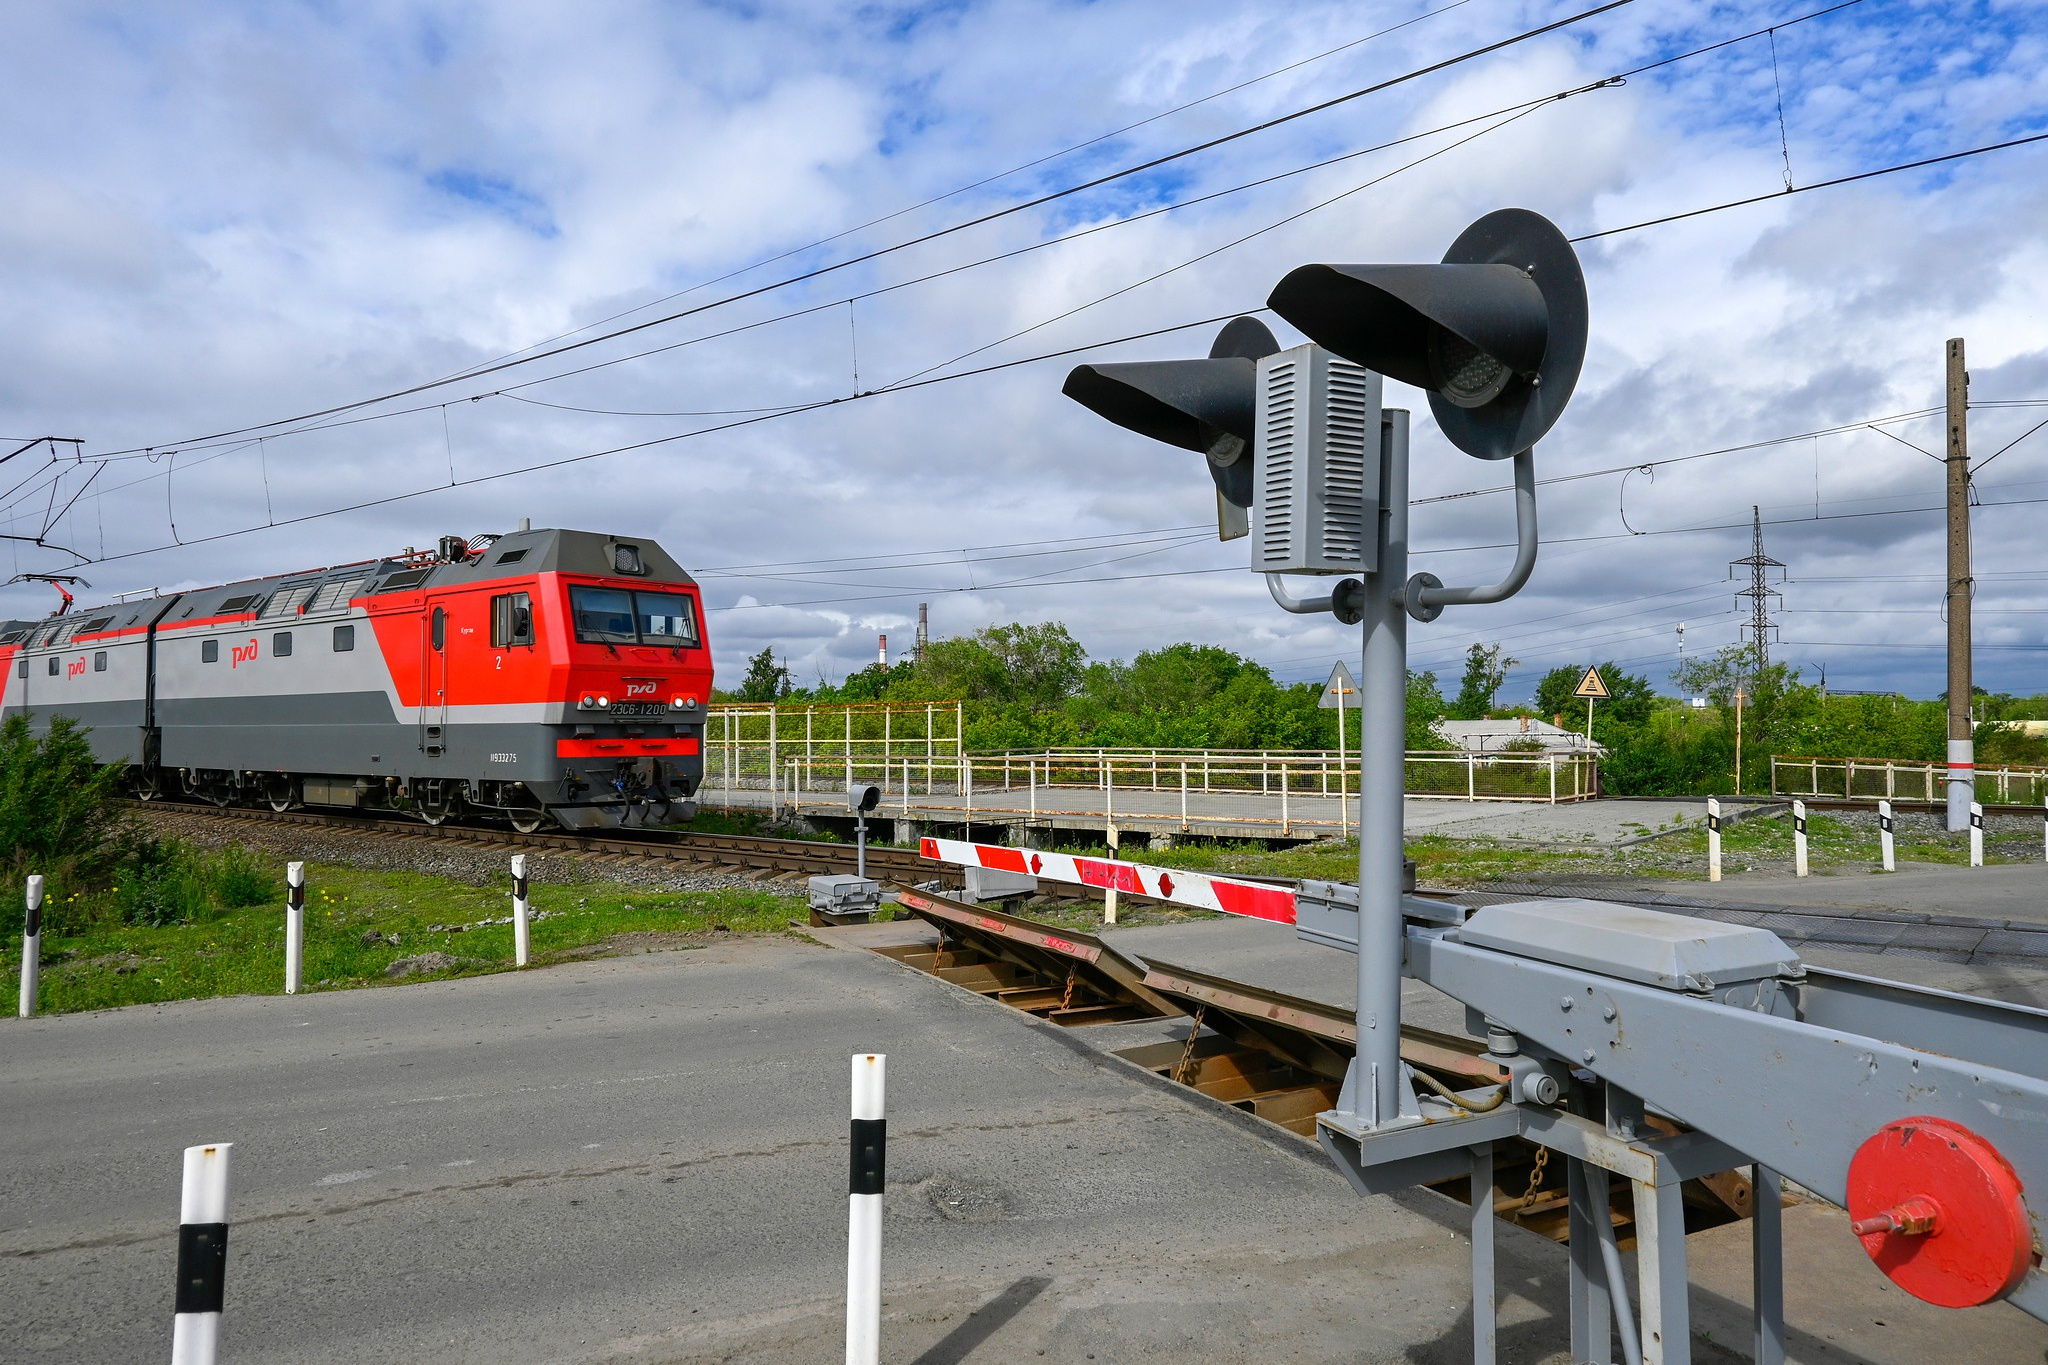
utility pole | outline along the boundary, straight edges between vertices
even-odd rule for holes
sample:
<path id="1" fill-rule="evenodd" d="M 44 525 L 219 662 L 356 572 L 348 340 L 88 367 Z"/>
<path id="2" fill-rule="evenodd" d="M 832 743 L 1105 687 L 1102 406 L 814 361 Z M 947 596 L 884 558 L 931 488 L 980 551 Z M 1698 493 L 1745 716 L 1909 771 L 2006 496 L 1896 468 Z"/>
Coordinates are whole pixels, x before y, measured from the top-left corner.
<path id="1" fill-rule="evenodd" d="M 1945 602 L 1948 631 L 1948 743 L 1947 830 L 1960 831 L 1970 827 L 1970 811 L 1974 796 L 1974 747 L 1972 717 L 1971 601 L 1974 587 L 1971 573 L 1967 410 L 1968 376 L 1963 338 L 1953 338 L 1946 343 L 1946 396 L 1947 584 Z"/>
<path id="2" fill-rule="evenodd" d="M 928 604 L 920 602 L 918 606 L 917 621 L 914 645 L 914 663 L 921 666 L 924 662 L 926 649 L 928 642 Z"/>
<path id="3" fill-rule="evenodd" d="M 1759 507 L 1753 505 L 1753 543 L 1751 556 L 1731 562 L 1731 567 L 1748 567 L 1751 572 L 1751 586 L 1735 594 L 1740 598 L 1749 598 L 1751 619 L 1745 628 L 1749 634 L 1757 670 L 1769 666 L 1768 643 L 1776 628 L 1769 614 L 1770 598 L 1782 596 L 1768 585 L 1768 569 L 1784 569 L 1784 564 L 1768 556 L 1764 550 Z"/>

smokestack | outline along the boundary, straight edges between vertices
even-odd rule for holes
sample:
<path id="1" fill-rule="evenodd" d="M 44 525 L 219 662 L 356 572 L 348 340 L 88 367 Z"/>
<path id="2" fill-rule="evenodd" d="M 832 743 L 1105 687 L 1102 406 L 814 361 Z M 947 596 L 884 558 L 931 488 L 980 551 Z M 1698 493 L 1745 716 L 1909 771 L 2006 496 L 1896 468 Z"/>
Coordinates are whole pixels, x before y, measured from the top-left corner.
<path id="1" fill-rule="evenodd" d="M 914 662 L 920 666 L 924 661 L 926 648 L 928 641 L 928 605 L 920 602 L 918 609 L 914 655 Z"/>
<path id="2" fill-rule="evenodd" d="M 885 633 L 878 636 L 878 661 L 881 667 L 886 669 L 888 665 L 887 637 Z"/>

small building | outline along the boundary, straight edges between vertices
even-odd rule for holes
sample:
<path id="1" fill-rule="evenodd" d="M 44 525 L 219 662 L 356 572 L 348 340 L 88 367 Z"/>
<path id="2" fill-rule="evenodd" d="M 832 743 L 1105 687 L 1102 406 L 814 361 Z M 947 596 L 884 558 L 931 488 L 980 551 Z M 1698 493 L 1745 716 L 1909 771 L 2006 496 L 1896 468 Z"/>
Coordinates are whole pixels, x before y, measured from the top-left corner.
<path id="1" fill-rule="evenodd" d="M 1523 716 L 1478 720 L 1439 720 L 1433 728 L 1446 740 L 1465 753 L 1489 753 L 1516 752 L 1603 755 L 1605 747 L 1589 743 L 1587 736 L 1532 717 Z"/>

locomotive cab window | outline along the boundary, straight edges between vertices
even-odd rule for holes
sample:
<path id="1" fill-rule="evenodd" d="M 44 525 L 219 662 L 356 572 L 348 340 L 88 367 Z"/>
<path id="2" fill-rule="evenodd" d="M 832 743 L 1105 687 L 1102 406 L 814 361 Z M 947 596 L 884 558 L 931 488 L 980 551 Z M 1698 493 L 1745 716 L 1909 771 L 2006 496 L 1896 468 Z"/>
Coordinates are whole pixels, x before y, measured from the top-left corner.
<path id="1" fill-rule="evenodd" d="M 576 639 L 582 642 L 612 644 L 637 642 L 632 594 L 623 590 L 584 585 L 571 585 L 570 592 Z"/>
<path id="2" fill-rule="evenodd" d="M 274 657 L 289 657 L 293 652 L 293 637 L 291 632 L 278 632 L 273 635 L 273 644 L 272 653 Z"/>
<path id="3" fill-rule="evenodd" d="M 355 629 L 352 624 L 336 625 L 333 629 L 333 640 L 332 647 L 334 652 L 351 652 L 354 648 L 354 641 Z"/>
<path id="4" fill-rule="evenodd" d="M 442 608 L 436 607 L 431 614 L 431 645 L 434 650 L 439 651 L 445 649 L 446 633 L 446 613 Z"/>
<path id="5" fill-rule="evenodd" d="M 218 640 L 209 639 L 202 642 L 201 649 L 201 656 L 202 662 L 209 663 L 217 662 L 219 657 L 219 644 Z"/>
<path id="6" fill-rule="evenodd" d="M 634 596 L 638 629 L 645 643 L 675 647 L 695 647 L 699 641 L 692 600 L 682 595 L 636 592 Z"/>
<path id="7" fill-rule="evenodd" d="M 492 647 L 531 646 L 535 644 L 535 637 L 530 595 L 524 592 L 495 595 L 491 600 L 492 629 L 491 640 Z"/>

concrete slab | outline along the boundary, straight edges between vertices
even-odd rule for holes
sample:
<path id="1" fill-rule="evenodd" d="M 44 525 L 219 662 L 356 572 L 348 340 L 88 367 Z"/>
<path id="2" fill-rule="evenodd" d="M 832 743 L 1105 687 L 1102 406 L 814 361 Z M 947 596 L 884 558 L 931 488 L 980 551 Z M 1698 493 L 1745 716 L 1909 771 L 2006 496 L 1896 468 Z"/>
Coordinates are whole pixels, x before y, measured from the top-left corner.
<path id="1" fill-rule="evenodd" d="M 1983 867 L 1903 862 L 1896 873 L 1845 871 L 1800 878 L 1788 875 L 1733 875 L 1718 883 L 1653 879 L 1619 879 L 1611 885 L 1638 888 L 1646 894 L 1668 893 L 1694 899 L 1867 910 L 1907 911 L 2048 925 L 2048 863 L 1997 864 Z"/>

